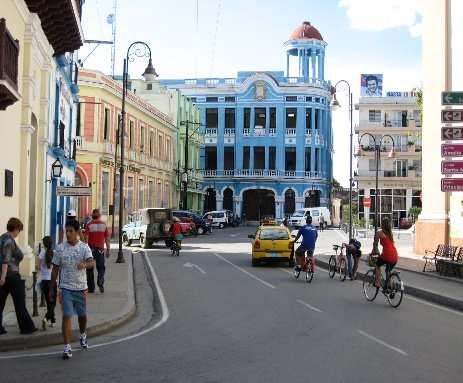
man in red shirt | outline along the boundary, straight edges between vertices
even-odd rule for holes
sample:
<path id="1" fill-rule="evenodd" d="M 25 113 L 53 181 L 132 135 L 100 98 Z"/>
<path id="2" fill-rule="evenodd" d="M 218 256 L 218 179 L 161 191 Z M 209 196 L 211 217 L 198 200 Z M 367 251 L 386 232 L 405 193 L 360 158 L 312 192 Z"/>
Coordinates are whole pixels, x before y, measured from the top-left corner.
<path id="1" fill-rule="evenodd" d="M 183 238 L 182 229 L 180 222 L 180 221 L 177 217 L 173 217 L 171 223 L 171 225 L 169 231 L 171 235 L 173 241 L 176 241 L 178 244 L 180 248 L 181 246 L 181 242 Z"/>
<path id="2" fill-rule="evenodd" d="M 104 247 L 106 243 L 106 257 L 110 257 L 110 235 L 106 224 L 101 219 L 101 214 L 99 209 L 94 209 L 92 213 L 92 219 L 85 227 L 84 235 L 88 244 L 92 251 L 92 254 L 96 264 L 97 274 L 97 284 L 101 293 L 104 293 L 105 260 L 105 254 Z M 92 294 L 95 290 L 94 269 L 87 269 L 87 276 L 88 292 Z"/>

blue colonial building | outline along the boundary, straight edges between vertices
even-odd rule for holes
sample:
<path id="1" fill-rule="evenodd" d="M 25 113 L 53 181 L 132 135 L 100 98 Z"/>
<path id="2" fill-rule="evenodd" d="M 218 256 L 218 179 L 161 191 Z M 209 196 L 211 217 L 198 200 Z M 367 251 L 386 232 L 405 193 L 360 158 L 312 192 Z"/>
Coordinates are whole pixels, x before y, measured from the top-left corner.
<path id="1" fill-rule="evenodd" d="M 330 103 L 332 86 L 325 79 L 325 55 L 326 43 L 319 32 L 308 22 L 304 22 L 291 35 L 285 44 L 287 59 L 286 73 L 282 71 L 238 72 L 237 78 L 217 78 L 174 80 L 163 80 L 164 84 L 171 88 L 178 88 L 198 106 L 205 135 L 205 142 L 201 163 L 204 174 L 204 210 L 227 209 L 249 220 L 257 220 L 264 216 L 281 218 L 299 208 L 330 205 L 332 173 L 332 132 Z"/>

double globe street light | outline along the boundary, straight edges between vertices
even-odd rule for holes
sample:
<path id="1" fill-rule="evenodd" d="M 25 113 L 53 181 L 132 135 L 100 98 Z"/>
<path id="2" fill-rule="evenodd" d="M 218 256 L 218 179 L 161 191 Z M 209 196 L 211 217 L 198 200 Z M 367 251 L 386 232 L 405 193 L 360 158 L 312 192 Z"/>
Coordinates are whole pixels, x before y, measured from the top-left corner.
<path id="1" fill-rule="evenodd" d="M 122 236 L 124 213 L 124 151 L 124 144 L 126 120 L 125 115 L 126 115 L 125 106 L 128 87 L 128 66 L 129 62 L 133 62 L 138 57 L 145 57 L 149 58 L 148 66 L 147 66 L 143 75 L 147 79 L 154 79 L 158 76 L 152 64 L 151 49 L 145 42 L 137 41 L 131 44 L 128 48 L 126 56 L 124 59 L 123 68 L 121 120 L 120 138 L 121 154 L 121 158 L 119 170 L 119 175 L 120 179 L 119 186 L 119 221 L 118 244 L 118 254 L 116 263 L 124 263 L 125 261 L 123 253 L 122 244 L 123 243 Z"/>

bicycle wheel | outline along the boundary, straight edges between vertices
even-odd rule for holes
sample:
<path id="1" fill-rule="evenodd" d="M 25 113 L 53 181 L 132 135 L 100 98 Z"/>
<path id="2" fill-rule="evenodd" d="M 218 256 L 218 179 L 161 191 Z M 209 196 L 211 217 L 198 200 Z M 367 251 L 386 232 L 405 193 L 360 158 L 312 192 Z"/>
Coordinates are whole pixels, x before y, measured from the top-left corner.
<path id="1" fill-rule="evenodd" d="M 336 272 L 336 256 L 334 255 L 332 255 L 329 260 L 329 277 L 333 279 Z"/>
<path id="2" fill-rule="evenodd" d="M 339 271 L 340 280 L 344 282 L 346 280 L 347 274 L 347 267 L 346 260 L 343 258 L 340 260 Z"/>
<path id="3" fill-rule="evenodd" d="M 373 302 L 377 295 L 378 294 L 379 288 L 374 285 L 375 281 L 375 277 L 374 270 L 370 268 L 365 275 L 365 277 L 363 283 L 363 288 L 364 294 L 367 300 L 371 302 L 372 300 Z"/>
<path id="4" fill-rule="evenodd" d="M 301 270 L 298 266 L 298 268 L 295 268 L 293 274 L 296 280 L 297 279 L 298 279 L 300 275 Z"/>
<path id="5" fill-rule="evenodd" d="M 400 277 L 397 273 L 391 273 L 389 279 L 388 288 L 385 294 L 389 304 L 394 308 L 398 308 L 402 301 L 404 292 L 403 283 Z"/>
<path id="6" fill-rule="evenodd" d="M 312 266 L 310 264 L 307 266 L 306 275 L 306 283 L 311 283 L 313 279 L 314 274 L 312 270 Z"/>

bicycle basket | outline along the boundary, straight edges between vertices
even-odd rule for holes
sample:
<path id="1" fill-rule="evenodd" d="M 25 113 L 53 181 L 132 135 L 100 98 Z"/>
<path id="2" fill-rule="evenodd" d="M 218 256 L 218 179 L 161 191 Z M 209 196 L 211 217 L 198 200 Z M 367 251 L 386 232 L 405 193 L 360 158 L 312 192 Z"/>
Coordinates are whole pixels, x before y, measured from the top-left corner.
<path id="1" fill-rule="evenodd" d="M 368 265 L 371 267 L 376 267 L 376 265 L 378 257 L 379 256 L 375 255 L 370 254 L 368 258 Z"/>

